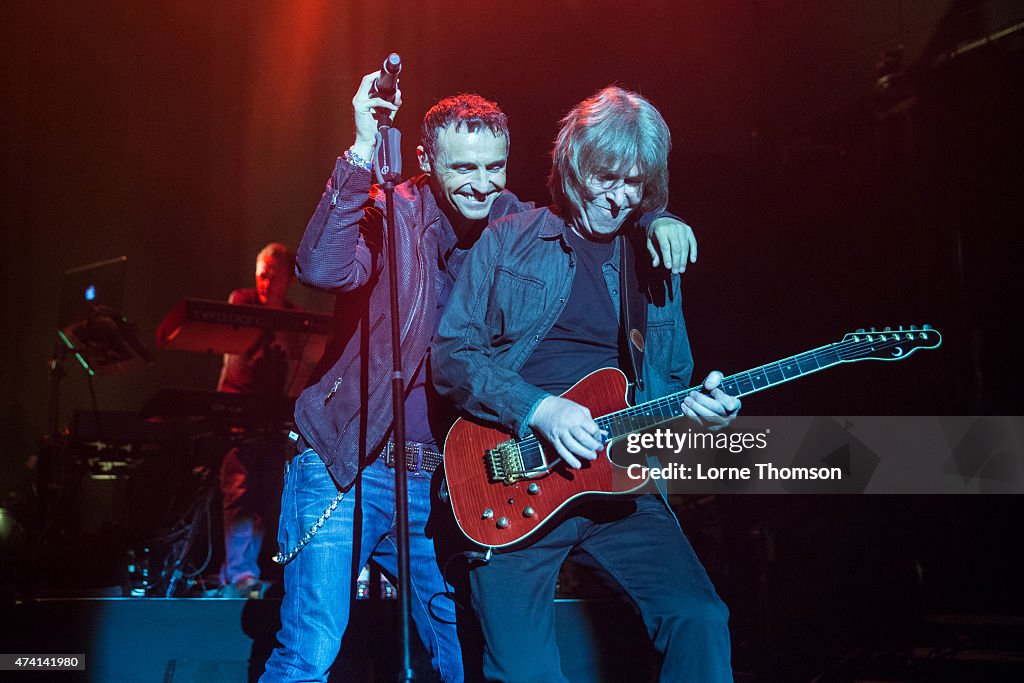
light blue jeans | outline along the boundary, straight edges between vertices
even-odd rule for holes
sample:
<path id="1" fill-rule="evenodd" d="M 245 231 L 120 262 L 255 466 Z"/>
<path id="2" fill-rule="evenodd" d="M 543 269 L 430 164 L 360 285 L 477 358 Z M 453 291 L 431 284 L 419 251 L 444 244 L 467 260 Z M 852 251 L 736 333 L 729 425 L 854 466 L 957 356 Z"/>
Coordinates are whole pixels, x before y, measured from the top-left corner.
<path id="1" fill-rule="evenodd" d="M 277 636 L 281 646 L 273 651 L 260 682 L 326 681 L 348 623 L 357 571 L 372 557 L 390 577 L 395 577 L 397 568 L 394 472 L 379 459 L 368 465 L 324 525 L 284 569 L 285 594 L 281 608 L 282 627 Z M 415 624 L 435 668 L 448 683 L 463 681 L 463 663 L 455 624 L 455 605 L 448 596 L 440 596 L 428 603 L 435 594 L 450 590 L 441 577 L 433 541 L 424 534 L 430 511 L 430 473 L 409 472 L 409 480 L 411 610 Z M 286 470 L 278 541 L 283 552 L 287 552 L 317 520 L 339 491 L 318 454 L 309 448 L 293 459 Z M 355 528 L 356 519 L 361 521 L 360 529 Z"/>

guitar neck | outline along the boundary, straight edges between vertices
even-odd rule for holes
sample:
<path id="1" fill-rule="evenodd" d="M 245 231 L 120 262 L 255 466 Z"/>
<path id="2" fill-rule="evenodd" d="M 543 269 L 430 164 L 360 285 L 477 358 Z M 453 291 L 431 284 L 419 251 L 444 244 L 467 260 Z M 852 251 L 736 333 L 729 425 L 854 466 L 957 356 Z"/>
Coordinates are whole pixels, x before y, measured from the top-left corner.
<path id="1" fill-rule="evenodd" d="M 941 334 L 927 325 L 917 328 L 892 330 L 889 326 L 880 332 L 859 330 L 845 335 L 843 339 L 784 359 L 725 377 L 719 387 L 733 397 L 741 397 L 839 364 L 862 360 L 897 361 L 903 360 L 919 349 L 936 349 L 942 344 Z M 599 426 L 608 432 L 611 438 L 617 438 L 682 416 L 681 401 L 686 395 L 702 389 L 699 385 L 655 400 L 608 414 L 595 420 Z"/>
<path id="2" fill-rule="evenodd" d="M 843 362 L 833 343 L 778 361 L 732 375 L 723 379 L 721 389 L 733 397 L 742 397 L 781 383 L 828 368 Z M 685 390 L 677 394 L 680 399 L 687 394 L 700 388 L 700 387 Z"/>
<path id="3" fill-rule="evenodd" d="M 742 397 L 781 383 L 828 368 L 843 362 L 836 344 L 829 344 L 784 359 L 725 377 L 719 387 L 733 397 Z M 685 396 L 702 388 L 698 385 L 667 396 L 603 416 L 596 421 L 601 428 L 606 430 L 615 438 L 671 420 L 683 415 L 680 405 Z"/>

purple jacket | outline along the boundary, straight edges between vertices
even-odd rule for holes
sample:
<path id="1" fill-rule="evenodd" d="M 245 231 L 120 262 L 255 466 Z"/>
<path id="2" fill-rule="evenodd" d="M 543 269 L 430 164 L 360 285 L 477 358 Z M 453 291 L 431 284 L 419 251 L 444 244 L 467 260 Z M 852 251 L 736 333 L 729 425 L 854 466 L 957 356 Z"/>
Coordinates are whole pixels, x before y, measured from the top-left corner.
<path id="1" fill-rule="evenodd" d="M 339 157 L 325 191 L 305 231 L 297 253 L 296 276 L 306 286 L 338 294 L 334 310 L 334 325 L 325 353 L 296 402 L 295 421 L 298 432 L 322 458 L 338 485 L 345 489 L 353 483 L 361 467 L 377 457 L 390 435 L 392 418 L 390 305 L 388 289 L 389 274 L 383 232 L 384 194 L 372 184 L 371 172 L 356 168 Z M 436 327 L 436 288 L 439 253 L 445 253 L 456 241 L 455 231 L 436 203 L 424 175 L 403 182 L 394 193 L 399 268 L 399 304 L 404 375 L 407 385 L 426 352 Z M 506 191 L 493 203 L 490 220 L 533 208 Z"/>

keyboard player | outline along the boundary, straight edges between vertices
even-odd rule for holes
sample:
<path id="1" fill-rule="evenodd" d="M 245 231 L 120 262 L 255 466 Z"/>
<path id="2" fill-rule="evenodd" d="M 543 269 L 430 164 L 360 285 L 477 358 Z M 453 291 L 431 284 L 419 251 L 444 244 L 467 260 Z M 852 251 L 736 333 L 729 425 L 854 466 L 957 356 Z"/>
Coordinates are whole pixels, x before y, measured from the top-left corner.
<path id="1" fill-rule="evenodd" d="M 224 455 L 220 471 L 220 487 L 222 492 L 225 559 L 220 572 L 222 588 L 218 595 L 225 597 L 261 597 L 267 585 L 261 578 L 258 560 L 267 527 L 275 528 L 281 490 L 281 470 L 292 449 L 279 425 L 269 425 L 264 428 L 249 428 L 237 435 L 240 441 Z M 273 332 L 267 329 L 244 353 L 225 355 L 217 391 L 247 394 L 273 399 L 283 397 L 290 382 L 288 358 L 280 345 L 275 344 Z M 299 310 L 286 296 L 293 278 L 295 255 L 287 246 L 273 242 L 262 249 L 256 259 L 255 287 L 234 290 L 229 297 L 229 303 Z"/>

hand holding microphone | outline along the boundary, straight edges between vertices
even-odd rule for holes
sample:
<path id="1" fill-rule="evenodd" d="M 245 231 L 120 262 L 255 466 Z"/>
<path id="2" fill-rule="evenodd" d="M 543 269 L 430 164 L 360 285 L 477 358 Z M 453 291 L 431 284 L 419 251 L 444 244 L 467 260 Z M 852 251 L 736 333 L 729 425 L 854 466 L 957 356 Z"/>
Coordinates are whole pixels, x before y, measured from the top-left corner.
<path id="1" fill-rule="evenodd" d="M 401 104 L 401 92 L 398 88 L 398 80 L 397 76 L 401 69 L 400 57 L 393 53 L 384 61 L 384 68 L 364 76 L 352 101 L 356 132 L 356 138 L 352 148 L 354 152 L 364 159 L 372 159 L 378 126 L 374 110 L 388 110 L 392 121 Z"/>
<path id="2" fill-rule="evenodd" d="M 393 102 L 397 94 L 398 76 L 402 70 L 401 57 L 396 53 L 391 53 L 384 61 L 378 76 L 373 85 L 372 92 L 379 98 Z"/>

